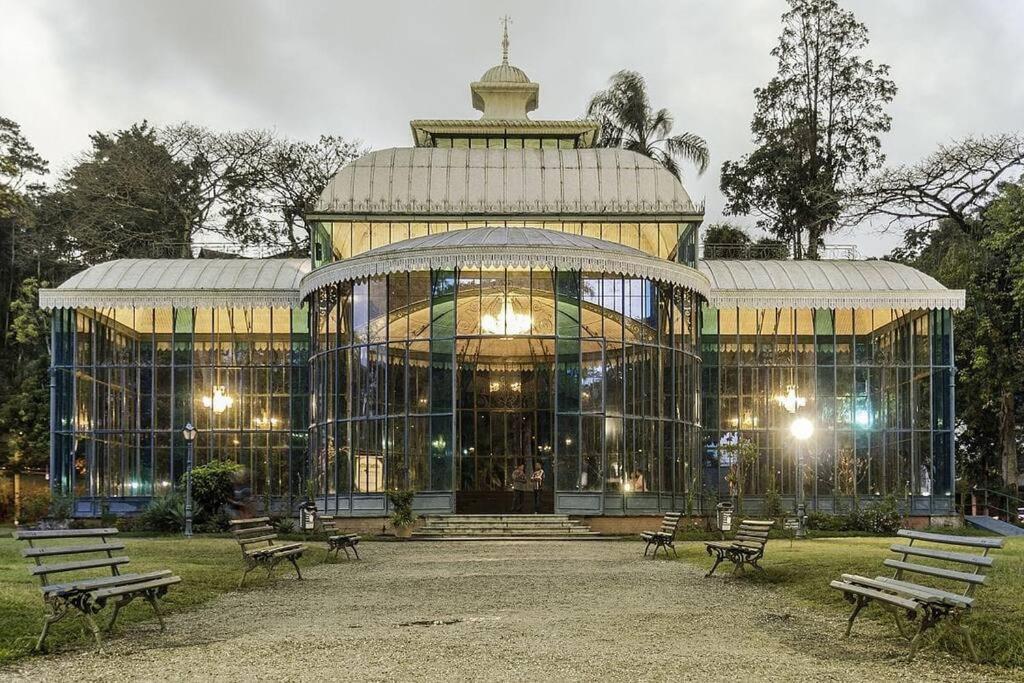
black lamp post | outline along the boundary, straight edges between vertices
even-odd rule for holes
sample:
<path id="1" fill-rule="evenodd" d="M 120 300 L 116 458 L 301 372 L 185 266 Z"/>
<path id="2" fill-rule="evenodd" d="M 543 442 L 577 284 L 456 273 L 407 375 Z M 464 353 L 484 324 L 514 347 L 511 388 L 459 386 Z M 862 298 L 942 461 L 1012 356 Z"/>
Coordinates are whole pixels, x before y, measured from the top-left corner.
<path id="1" fill-rule="evenodd" d="M 192 537 L 192 521 L 193 515 L 192 492 L 192 483 L 191 478 L 194 459 L 194 441 L 198 432 L 189 421 L 181 432 L 187 444 L 186 487 L 185 512 L 185 524 L 184 535 L 187 539 Z"/>

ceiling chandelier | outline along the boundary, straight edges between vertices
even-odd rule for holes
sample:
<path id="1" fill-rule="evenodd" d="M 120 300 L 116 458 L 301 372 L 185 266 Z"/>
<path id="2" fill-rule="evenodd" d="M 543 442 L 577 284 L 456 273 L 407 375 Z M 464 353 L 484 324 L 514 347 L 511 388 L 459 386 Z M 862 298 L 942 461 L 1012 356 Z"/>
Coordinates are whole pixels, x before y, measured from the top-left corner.
<path id="1" fill-rule="evenodd" d="M 212 395 L 201 397 L 202 405 L 206 408 L 211 408 L 215 414 L 221 414 L 233 406 L 234 400 L 231 396 L 226 393 L 225 387 L 221 386 L 217 386 L 213 388 Z"/>
<path id="2" fill-rule="evenodd" d="M 506 297 L 502 306 L 497 316 L 486 314 L 481 317 L 481 329 L 483 333 L 491 335 L 517 335 L 529 333 L 532 328 L 532 320 L 529 314 L 515 312 L 513 305 Z"/>

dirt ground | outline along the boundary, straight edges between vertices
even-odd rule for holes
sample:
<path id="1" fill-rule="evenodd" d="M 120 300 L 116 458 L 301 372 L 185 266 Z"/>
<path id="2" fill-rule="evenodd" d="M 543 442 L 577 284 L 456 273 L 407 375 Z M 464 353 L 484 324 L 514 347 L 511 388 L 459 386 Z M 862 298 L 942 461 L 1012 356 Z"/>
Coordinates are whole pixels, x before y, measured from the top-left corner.
<path id="1" fill-rule="evenodd" d="M 548 680 L 790 680 L 794 681 L 909 680 L 1007 680 L 1010 674 L 927 650 L 909 665 L 899 659 L 906 651 L 905 643 L 893 637 L 894 630 L 869 621 L 858 622 L 853 639 L 843 640 L 844 617 L 801 607 L 781 591 L 725 576 L 703 579 L 701 568 L 684 563 L 643 558 L 639 542 L 376 542 L 363 545 L 364 560 L 308 567 L 301 583 L 283 567 L 278 577 L 255 590 L 225 594 L 199 610 L 170 617 L 166 634 L 153 623 L 110 640 L 103 654 L 85 650 L 24 660 L 0 678 L 19 680 L 366 680 L 497 681 Z"/>

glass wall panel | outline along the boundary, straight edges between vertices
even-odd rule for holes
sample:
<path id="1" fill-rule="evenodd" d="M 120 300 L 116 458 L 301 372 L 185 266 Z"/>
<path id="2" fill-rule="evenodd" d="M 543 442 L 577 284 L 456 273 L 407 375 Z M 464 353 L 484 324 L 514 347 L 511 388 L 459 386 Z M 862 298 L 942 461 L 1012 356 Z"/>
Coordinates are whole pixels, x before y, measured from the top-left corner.
<path id="1" fill-rule="evenodd" d="M 494 511 L 508 511 L 513 470 L 520 465 L 545 471 L 545 491 L 652 494 L 655 506 L 679 505 L 686 463 L 695 462 L 699 365 L 694 293 L 642 279 L 575 271 L 469 268 L 457 271 L 416 272 L 387 276 L 386 291 L 374 293 L 374 282 L 342 283 L 339 292 L 351 286 L 352 296 L 335 295 L 329 285 L 313 294 L 313 311 L 351 307 L 352 314 L 339 309 L 334 319 L 351 319 L 352 337 L 317 333 L 312 358 L 314 414 L 350 431 L 354 454 L 352 494 L 377 494 L 379 483 L 410 486 L 419 491 L 457 491 L 457 500 L 490 500 Z M 345 411 L 325 412 L 326 406 L 344 406 L 329 396 L 341 386 L 319 378 L 338 370 L 336 356 L 348 359 L 352 400 Z"/>
<path id="2" fill-rule="evenodd" d="M 737 438 L 752 440 L 761 452 L 745 493 L 762 497 L 772 487 L 783 496 L 795 496 L 800 488 L 799 463 L 804 460 L 804 492 L 827 510 L 848 508 L 871 496 L 948 496 L 952 488 L 951 474 L 952 366 L 949 312 L 884 309 L 717 309 L 705 306 L 702 313 L 702 377 L 705 456 L 703 477 L 709 499 L 733 494 L 725 475 L 732 463 L 720 455 L 721 446 Z M 788 429 L 797 416 L 812 419 L 815 433 L 806 443 L 796 443 Z M 948 499 L 932 508 L 942 512 L 952 506 Z"/>

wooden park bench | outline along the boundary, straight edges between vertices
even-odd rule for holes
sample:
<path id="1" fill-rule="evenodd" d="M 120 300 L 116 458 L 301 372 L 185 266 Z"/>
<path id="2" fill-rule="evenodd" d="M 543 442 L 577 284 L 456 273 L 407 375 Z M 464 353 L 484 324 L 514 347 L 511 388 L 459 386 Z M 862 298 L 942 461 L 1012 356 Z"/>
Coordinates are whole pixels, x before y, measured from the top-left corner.
<path id="1" fill-rule="evenodd" d="M 749 565 L 763 572 L 759 562 L 763 557 L 769 533 L 775 522 L 771 520 L 742 520 L 732 541 L 709 542 L 705 543 L 707 554 L 716 556 L 715 563 L 705 577 L 710 577 L 724 559 L 733 562 L 734 566 L 733 573 L 744 570 L 744 565 Z"/>
<path id="2" fill-rule="evenodd" d="M 21 554 L 33 562 L 29 572 L 40 579 L 42 596 L 48 610 L 41 633 L 34 649 L 42 649 L 50 627 L 74 610 L 80 612 L 88 624 L 98 648 L 102 649 L 100 630 L 93 617 L 112 601 L 114 610 L 104 630 L 111 631 L 121 608 L 140 596 L 152 606 L 163 631 L 165 626 L 157 601 L 166 594 L 170 586 L 182 581 L 169 570 L 121 574 L 121 568 L 129 563 L 124 544 L 110 539 L 118 534 L 115 528 L 95 529 L 26 531 L 20 529 L 12 534 L 15 539 L 27 541 L 28 545 Z M 112 575 L 96 577 L 90 570 L 108 569 Z M 73 543 L 40 545 L 40 541 L 65 541 Z M 76 579 L 66 576 L 73 573 L 79 575 Z"/>
<path id="3" fill-rule="evenodd" d="M 316 518 L 321 529 L 327 536 L 328 553 L 334 552 L 335 559 L 337 559 L 339 550 L 345 551 L 347 559 L 350 559 L 349 550 L 351 549 L 357 559 L 361 559 L 359 555 L 357 546 L 360 540 L 360 536 L 356 534 L 346 533 L 338 533 L 336 518 L 331 516 L 321 516 L 317 513 Z"/>
<path id="4" fill-rule="evenodd" d="M 655 557 L 659 548 L 663 548 L 666 556 L 669 548 L 673 550 L 674 555 L 677 555 L 674 543 L 682 516 L 682 512 L 669 512 L 664 516 L 660 529 L 656 531 L 645 531 L 641 533 L 641 539 L 647 543 L 644 553 L 646 557 L 651 546 L 654 545 L 654 551 L 651 557 Z"/>
<path id="5" fill-rule="evenodd" d="M 921 532 L 910 530 L 899 530 L 896 535 L 908 541 L 891 545 L 889 549 L 899 555 L 899 559 L 885 559 L 882 565 L 894 570 L 893 575 L 870 578 L 843 573 L 841 579 L 830 583 L 831 587 L 843 591 L 845 599 L 854 606 L 845 633 L 848 638 L 855 620 L 863 608 L 872 602 L 892 613 L 901 635 L 910 640 L 909 660 L 913 658 L 928 630 L 944 622 L 952 629 L 963 635 L 973 658 L 977 661 L 977 654 L 969 632 L 963 627 L 961 620 L 972 608 L 974 590 L 987 581 L 981 570 L 992 566 L 993 558 L 988 556 L 989 550 L 1003 548 L 1003 538 L 968 537 Z M 910 621 L 918 620 L 917 633 L 909 634 L 902 620 L 903 615 Z M 907 574 L 918 575 L 926 580 L 942 582 L 938 587 L 918 582 L 917 576 L 908 578 Z M 951 550 L 924 546 L 920 543 L 930 543 L 955 548 Z M 919 564 L 917 558 L 928 560 L 930 564 Z M 974 549 L 982 552 L 965 552 Z"/>
<path id="6" fill-rule="evenodd" d="M 231 520 L 232 532 L 241 547 L 246 568 L 239 582 L 239 588 L 243 585 L 247 574 L 260 567 L 266 568 L 268 579 L 274 568 L 279 562 L 287 560 L 293 565 L 300 581 L 303 577 L 297 563 L 297 559 L 302 556 L 306 546 L 300 543 L 276 544 L 277 534 L 268 517 Z"/>

